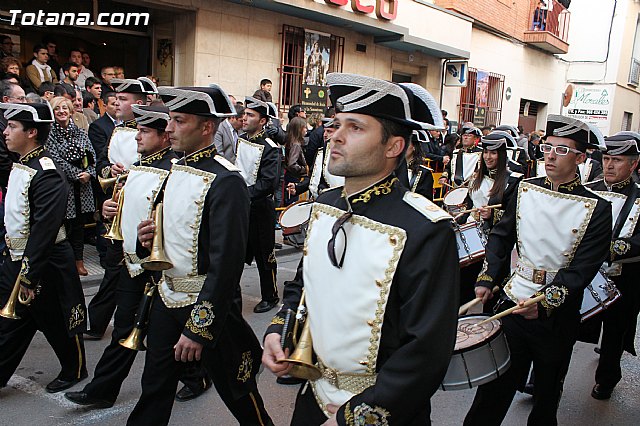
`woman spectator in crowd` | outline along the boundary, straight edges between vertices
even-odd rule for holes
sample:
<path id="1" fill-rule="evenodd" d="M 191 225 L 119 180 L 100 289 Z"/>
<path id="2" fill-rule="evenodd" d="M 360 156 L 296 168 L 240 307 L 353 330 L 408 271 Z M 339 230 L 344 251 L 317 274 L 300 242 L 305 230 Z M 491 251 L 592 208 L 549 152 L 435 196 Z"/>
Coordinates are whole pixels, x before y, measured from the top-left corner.
<path id="1" fill-rule="evenodd" d="M 453 154 L 454 148 L 455 150 L 461 139 L 457 133 L 451 133 L 445 136 L 443 145 L 441 147 L 442 152 L 443 150 L 443 155 L 448 156 L 450 160 Z"/>
<path id="2" fill-rule="evenodd" d="M 13 57 L 9 56 L 4 58 L 0 62 L 0 74 L 4 75 L 8 73 L 11 73 L 19 76 L 23 74 L 22 70 L 22 66 L 19 61 L 19 60 Z"/>
<path id="3" fill-rule="evenodd" d="M 303 154 L 302 147 L 307 130 L 306 121 L 300 117 L 295 117 L 288 123 L 285 141 L 285 186 L 289 183 L 299 183 L 301 179 L 307 176 L 308 171 L 306 161 Z M 298 195 L 290 196 L 287 191 L 285 198 L 285 206 L 298 201 Z"/>
<path id="4" fill-rule="evenodd" d="M 55 121 L 51 128 L 50 134 L 45 146 L 62 169 L 70 184 L 70 189 L 68 197 L 65 225 L 67 236 L 72 246 L 75 255 L 77 271 L 81 275 L 87 275 L 83 260 L 83 253 L 84 235 L 83 231 L 84 219 L 83 215 L 94 213 L 96 208 L 91 183 L 91 178 L 96 176 L 95 165 L 95 152 L 86 132 L 76 126 L 71 118 L 74 108 L 71 101 L 63 97 L 55 97 L 51 102 Z"/>

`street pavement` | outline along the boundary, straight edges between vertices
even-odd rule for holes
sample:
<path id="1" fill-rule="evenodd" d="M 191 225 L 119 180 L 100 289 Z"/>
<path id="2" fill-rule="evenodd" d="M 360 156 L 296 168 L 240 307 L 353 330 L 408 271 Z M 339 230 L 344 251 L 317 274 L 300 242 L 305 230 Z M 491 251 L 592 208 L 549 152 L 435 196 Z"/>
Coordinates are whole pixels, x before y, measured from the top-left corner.
<path id="1" fill-rule="evenodd" d="M 140 381 L 144 360 L 144 352 L 139 355 L 114 407 L 102 410 L 89 410 L 67 401 L 62 394 L 47 394 L 43 387 L 57 375 L 59 366 L 54 354 L 41 333 L 37 333 L 23 361 L 6 388 L 0 390 L 0 425 L 123 425 L 140 395 Z M 623 360 L 623 379 L 609 401 L 598 401 L 590 397 L 597 357 L 593 350 L 594 346 L 577 342 L 559 410 L 559 425 L 639 425 L 640 411 L 640 361 L 625 353 Z M 174 404 L 171 425 L 232 425 L 236 424 L 216 393 L 214 388 L 196 400 Z M 259 378 L 259 387 L 267 408 L 276 425 L 288 425 L 298 387 L 277 385 L 274 376 L 265 370 Z M 437 392 L 432 399 L 432 420 L 434 425 L 461 425 L 476 390 Z M 257 269 L 253 265 L 245 267 L 241 283 L 245 317 L 256 333 L 261 338 L 275 310 L 264 314 L 253 314 L 253 306 L 260 301 Z M 298 251 L 286 246 L 278 254 L 278 280 L 281 290 L 283 281 L 293 279 L 300 256 Z M 101 278 L 101 271 L 92 247 L 87 246 L 86 260 L 90 275 L 82 278 L 87 304 L 96 292 Z M 531 406 L 531 397 L 517 393 L 504 425 L 525 425 Z M 85 341 L 90 378 L 108 340 L 107 336 L 100 341 Z M 81 390 L 86 381 L 70 390 Z"/>

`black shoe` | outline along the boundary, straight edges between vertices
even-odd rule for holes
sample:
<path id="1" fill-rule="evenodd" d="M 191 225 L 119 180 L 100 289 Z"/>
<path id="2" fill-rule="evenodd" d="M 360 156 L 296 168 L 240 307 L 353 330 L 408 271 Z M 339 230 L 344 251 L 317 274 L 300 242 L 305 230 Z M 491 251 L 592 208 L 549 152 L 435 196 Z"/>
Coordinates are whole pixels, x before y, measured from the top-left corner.
<path id="1" fill-rule="evenodd" d="M 600 347 L 594 347 L 594 351 L 595 353 L 600 355 L 601 354 L 601 350 Z"/>
<path id="2" fill-rule="evenodd" d="M 210 388 L 212 384 L 211 380 L 207 377 L 204 382 L 204 386 L 195 391 L 190 388 L 186 385 L 185 385 L 176 393 L 175 400 L 181 402 L 189 401 L 198 397 L 204 393 Z"/>
<path id="3" fill-rule="evenodd" d="M 286 376 L 277 377 L 276 381 L 278 384 L 285 385 L 295 385 L 304 383 L 307 380 L 288 375 L 284 375 Z"/>
<path id="4" fill-rule="evenodd" d="M 526 384 L 523 390 L 523 393 L 533 396 L 534 394 L 534 384 L 529 382 L 529 383 Z"/>
<path id="5" fill-rule="evenodd" d="M 274 245 L 274 249 L 278 249 L 278 250 L 283 248 L 282 244 L 278 242 L 277 241 Z"/>
<path id="6" fill-rule="evenodd" d="M 82 390 L 78 392 L 68 392 L 64 394 L 65 398 L 74 403 L 85 406 L 91 406 L 91 408 L 100 409 L 110 408 L 115 404 L 112 402 L 92 397 Z"/>
<path id="7" fill-rule="evenodd" d="M 76 379 L 69 380 L 65 380 L 58 378 L 54 379 L 53 381 L 46 385 L 45 390 L 49 393 L 56 393 L 70 388 L 88 377 L 88 372 L 84 371 L 81 375 L 80 378 Z"/>
<path id="8" fill-rule="evenodd" d="M 84 332 L 84 340 L 101 340 L 104 334 L 105 333 L 94 332 L 96 331 L 87 330 L 89 331 Z"/>
<path id="9" fill-rule="evenodd" d="M 591 395 L 594 399 L 601 400 L 606 400 L 610 398 L 613 390 L 613 387 L 607 387 L 603 385 L 599 384 L 596 384 L 593 388 L 591 394 Z"/>
<path id="10" fill-rule="evenodd" d="M 262 313 L 267 312 L 271 310 L 278 305 L 279 301 L 279 297 L 275 299 L 270 301 L 267 301 L 263 300 L 254 307 L 253 311 L 256 313 Z"/>

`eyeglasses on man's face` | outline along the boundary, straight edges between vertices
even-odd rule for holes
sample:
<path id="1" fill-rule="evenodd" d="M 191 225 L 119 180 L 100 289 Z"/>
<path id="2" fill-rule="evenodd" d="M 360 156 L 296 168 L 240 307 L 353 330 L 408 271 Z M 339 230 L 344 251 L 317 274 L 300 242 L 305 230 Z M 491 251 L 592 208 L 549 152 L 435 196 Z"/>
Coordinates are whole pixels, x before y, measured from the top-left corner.
<path id="1" fill-rule="evenodd" d="M 570 152 L 577 154 L 581 154 L 582 152 L 576 149 L 561 145 L 555 146 L 551 145 L 547 143 L 540 143 L 538 146 L 543 153 L 548 154 L 554 151 L 556 155 L 562 156 L 566 156 Z"/>

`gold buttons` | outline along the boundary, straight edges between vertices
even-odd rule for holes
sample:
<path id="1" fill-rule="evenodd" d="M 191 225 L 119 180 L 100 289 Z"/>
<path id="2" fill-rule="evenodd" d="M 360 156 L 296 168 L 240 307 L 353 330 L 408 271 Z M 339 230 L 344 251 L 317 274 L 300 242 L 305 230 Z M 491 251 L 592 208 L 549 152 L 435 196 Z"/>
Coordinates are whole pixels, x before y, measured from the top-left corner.
<path id="1" fill-rule="evenodd" d="M 373 320 L 369 320 L 368 319 L 367 324 L 372 327 L 374 325 L 374 321 Z"/>
<path id="2" fill-rule="evenodd" d="M 397 237 L 395 236 L 390 236 L 389 239 L 390 242 L 394 247 L 397 243 Z"/>
<path id="3" fill-rule="evenodd" d="M 523 188 L 522 190 L 523 192 L 527 192 L 528 190 L 528 188 Z"/>
<path id="4" fill-rule="evenodd" d="M 375 280 L 376 284 L 378 287 L 382 287 L 383 285 L 382 281 L 378 280 Z"/>
<path id="5" fill-rule="evenodd" d="M 578 233 L 578 229 L 574 228 L 573 230 L 572 228 L 572 233 L 577 234 Z"/>

